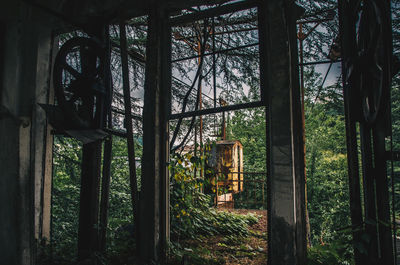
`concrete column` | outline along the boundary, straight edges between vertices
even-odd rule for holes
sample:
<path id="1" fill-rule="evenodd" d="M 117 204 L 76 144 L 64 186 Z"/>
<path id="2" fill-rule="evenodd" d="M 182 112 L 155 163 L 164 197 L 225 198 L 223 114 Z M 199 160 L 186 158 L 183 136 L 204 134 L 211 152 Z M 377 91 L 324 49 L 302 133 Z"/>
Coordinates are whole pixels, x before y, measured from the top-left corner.
<path id="1" fill-rule="evenodd" d="M 36 104 L 47 102 L 49 67 L 49 53 L 51 45 L 50 31 L 46 27 L 30 8 L 15 0 L 10 8 L 7 19 L 0 21 L 0 31 L 2 42 L 0 47 L 0 152 L 0 247 L 2 254 L 2 264 L 17 265 L 34 264 L 35 248 L 35 239 L 41 238 L 42 224 L 43 180 L 45 155 L 46 120 Z"/>
<path id="2" fill-rule="evenodd" d="M 168 234 L 169 206 L 169 185 L 167 168 L 168 154 L 168 115 L 170 80 L 170 35 L 162 8 L 158 4 L 158 8 L 151 9 L 148 20 L 148 33 L 146 61 L 146 73 L 143 118 L 143 148 L 140 208 L 140 212 L 139 221 L 140 225 L 138 247 L 140 256 L 144 264 L 159 264 L 163 257 L 163 251 Z"/>
<path id="3" fill-rule="evenodd" d="M 260 46 L 262 69 L 262 83 L 264 88 L 267 118 L 268 178 L 268 264 L 272 265 L 285 264 L 305 264 L 306 255 L 304 181 L 304 167 L 302 145 L 301 114 L 297 64 L 297 54 L 295 14 L 296 8 L 293 1 L 277 0 L 272 0 L 265 3 L 260 9 Z"/>

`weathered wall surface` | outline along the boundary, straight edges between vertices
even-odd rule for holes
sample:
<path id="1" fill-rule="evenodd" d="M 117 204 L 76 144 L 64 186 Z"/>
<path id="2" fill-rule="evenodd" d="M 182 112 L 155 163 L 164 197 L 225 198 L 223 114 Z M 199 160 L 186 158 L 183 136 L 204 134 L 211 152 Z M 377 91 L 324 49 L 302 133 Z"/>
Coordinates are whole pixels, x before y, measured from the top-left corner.
<path id="1" fill-rule="evenodd" d="M 18 244 L 19 230 L 17 225 L 19 216 L 17 211 L 14 210 L 20 206 L 15 195 L 19 190 L 17 181 L 13 181 L 19 178 L 18 170 L 19 166 L 19 161 L 14 157 L 19 157 L 18 150 L 17 148 L 7 148 L 7 146 L 19 146 L 19 135 L 14 132 L 19 132 L 19 123 L 13 119 L 8 117 L 0 119 L 0 145 L 2 150 L 7 150 L 7 152 L 0 151 L 0 210 L 0 247 L 2 250 L 2 259 L 5 264 L 18 264 L 17 254 L 18 252 L 17 246 Z M 9 133 L 10 130 L 15 133 Z"/>
<path id="2" fill-rule="evenodd" d="M 9 8 L 10 12 L 5 19 L 1 20 L 1 37 L 3 41 L 0 50 L 1 57 L 0 66 L 0 223 L 0 247 L 2 255 L 1 264 L 17 265 L 34 264 L 35 248 L 35 239 L 41 238 L 43 223 L 43 197 L 50 198 L 43 193 L 45 173 L 46 147 L 48 130 L 44 113 L 36 103 L 48 103 L 49 79 L 49 63 L 51 47 L 51 34 L 44 17 L 39 16 L 33 9 L 16 0 Z M 47 169 L 47 177 L 51 176 L 51 170 Z M 51 210 L 47 207 L 47 211 Z"/>

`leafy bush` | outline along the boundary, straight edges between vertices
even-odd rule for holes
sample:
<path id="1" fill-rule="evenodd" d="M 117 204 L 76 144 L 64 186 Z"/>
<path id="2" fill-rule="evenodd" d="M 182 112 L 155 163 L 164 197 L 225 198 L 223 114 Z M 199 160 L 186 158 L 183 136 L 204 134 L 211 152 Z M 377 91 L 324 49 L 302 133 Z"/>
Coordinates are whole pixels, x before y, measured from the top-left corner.
<path id="1" fill-rule="evenodd" d="M 249 234 L 248 226 L 258 222 L 258 218 L 255 214 L 241 215 L 217 210 L 211 207 L 211 196 L 201 192 L 204 181 L 196 177 L 195 172 L 199 172 L 202 166 L 206 157 L 195 157 L 188 153 L 184 155 L 174 154 L 171 160 L 170 169 L 172 182 L 171 193 L 171 238 L 178 242 L 182 239 L 196 238 L 200 235 L 233 235 L 245 237 Z"/>
<path id="2" fill-rule="evenodd" d="M 351 248 L 349 242 L 343 241 L 334 241 L 328 244 L 314 246 L 308 249 L 308 265 L 325 265 L 327 264 L 332 265 L 347 265 L 354 264 L 350 261 L 352 260 L 352 255 L 349 250 Z"/>

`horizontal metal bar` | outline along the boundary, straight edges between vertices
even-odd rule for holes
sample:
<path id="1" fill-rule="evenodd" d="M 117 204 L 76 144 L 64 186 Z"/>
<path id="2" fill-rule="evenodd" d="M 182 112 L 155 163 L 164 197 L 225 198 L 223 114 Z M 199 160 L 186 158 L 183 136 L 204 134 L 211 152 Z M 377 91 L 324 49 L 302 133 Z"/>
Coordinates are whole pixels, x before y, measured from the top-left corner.
<path id="1" fill-rule="evenodd" d="M 169 9 L 179 9 L 179 10 L 191 8 L 192 7 L 206 4 L 211 5 L 219 4 L 223 4 L 232 0 L 206 0 L 208 1 L 200 0 L 176 0 L 174 1 L 169 1 L 168 6 Z"/>
<path id="2" fill-rule="evenodd" d="M 121 110 L 114 108 L 112 108 L 111 111 L 115 113 L 121 114 L 121 115 L 125 116 L 125 112 Z"/>
<path id="3" fill-rule="evenodd" d="M 341 62 L 341 60 L 331 61 L 333 60 L 329 60 L 327 61 L 317 61 L 313 62 L 299 63 L 298 66 L 304 66 L 313 65 L 320 64 L 335 63 Z"/>
<path id="4" fill-rule="evenodd" d="M 243 202 L 247 203 L 260 204 L 265 204 L 265 202 L 252 200 L 243 199 L 242 198 Z M 228 201 L 222 200 L 224 201 L 218 200 L 218 204 L 228 203 L 232 203 L 235 201 Z M 258 209 L 247 209 L 250 210 L 260 210 Z M 245 192 L 243 191 L 239 192 L 237 193 L 240 193 Z M 224 194 L 222 195 L 217 195 L 219 196 L 223 196 Z M 220 208 L 224 209 L 223 207 Z M 214 192 L 213 194 L 215 194 Z M 220 206 L 219 204 L 218 206 Z"/>
<path id="5" fill-rule="evenodd" d="M 125 112 L 114 107 L 111 110 L 112 112 L 120 114 L 124 116 L 125 118 Z M 134 114 L 131 114 L 131 118 L 137 120 L 142 121 L 142 116 Z"/>
<path id="6" fill-rule="evenodd" d="M 218 181 L 218 186 L 224 185 L 228 185 L 241 182 L 246 183 L 261 183 L 266 182 L 266 179 L 261 179 L 263 180 L 230 180 L 222 181 Z M 217 185 L 215 184 L 214 184 L 212 185 Z"/>
<path id="7" fill-rule="evenodd" d="M 252 175 L 265 175 L 268 173 L 266 172 L 227 172 L 230 174 L 237 174 Z M 225 172 L 214 172 L 216 174 L 223 173 Z"/>
<path id="8" fill-rule="evenodd" d="M 145 56 L 142 55 L 132 49 L 127 49 L 127 54 L 133 59 L 139 62 L 140 63 L 145 64 L 146 61 Z M 111 40 L 110 42 L 112 46 L 121 50 L 120 44 L 115 41 Z"/>
<path id="9" fill-rule="evenodd" d="M 251 27 L 253 28 L 248 28 L 233 30 L 224 31 L 220 32 L 210 33 L 210 36 L 215 35 L 215 36 L 219 35 L 235 33 L 251 31 L 258 30 L 258 27 Z M 182 40 L 193 39 L 199 37 L 196 35 L 192 35 L 190 36 L 186 36 L 172 37 L 176 40 Z"/>
<path id="10" fill-rule="evenodd" d="M 329 13 L 331 11 L 335 11 L 339 8 L 336 6 L 333 7 L 325 9 L 321 9 L 309 14 L 305 15 L 303 15 L 301 19 L 304 19 L 317 16 L 318 15 L 325 13 Z"/>
<path id="11" fill-rule="evenodd" d="M 203 19 L 208 18 L 214 17 L 222 15 L 229 13 L 235 12 L 255 7 L 261 2 L 258 0 L 246 0 L 244 1 L 238 2 L 231 4 L 224 5 L 217 7 L 208 9 L 194 13 L 179 16 L 175 17 L 169 19 L 169 24 L 172 26 L 176 26 L 184 24 Z"/>
<path id="12" fill-rule="evenodd" d="M 121 98 L 123 97 L 123 94 L 120 93 L 116 91 L 114 91 L 113 94 L 114 94 Z M 131 95 L 130 99 L 131 97 L 131 101 L 138 102 L 136 101 L 140 101 L 140 99 L 138 98 L 132 97 Z M 135 104 L 133 104 L 133 107 L 142 108 L 143 108 L 142 106 Z"/>
<path id="13" fill-rule="evenodd" d="M 257 43 L 253 43 L 241 46 L 231 48 L 227 49 L 220 50 L 214 51 L 216 52 L 205 53 L 202 55 L 197 55 L 181 58 L 173 60 L 172 59 L 172 63 L 178 62 L 181 61 L 193 59 L 202 57 L 203 56 L 209 56 L 215 54 L 223 53 L 231 51 L 238 50 L 242 49 L 259 45 L 259 42 L 255 42 Z"/>
<path id="14" fill-rule="evenodd" d="M 173 76 L 172 75 L 172 79 L 173 79 L 178 82 L 182 84 L 182 85 L 188 87 L 188 88 L 192 87 L 188 84 L 177 78 Z M 201 94 L 203 94 L 201 95 L 211 100 L 213 100 L 213 98 L 212 98 L 206 94 L 202 92 Z M 197 95 L 197 91 L 192 91 L 191 95 L 192 94 L 193 94 Z"/>
<path id="15" fill-rule="evenodd" d="M 118 130 L 106 128 L 103 128 L 104 131 L 115 136 L 126 138 L 127 136 L 126 132 Z"/>
<path id="16" fill-rule="evenodd" d="M 256 102 L 245 103 L 239 104 L 219 107 L 215 108 L 198 110 L 199 111 L 194 111 L 186 112 L 182 113 L 172 114 L 169 116 L 169 120 L 172 120 L 182 118 L 192 117 L 205 115 L 219 113 L 226 111 L 230 111 L 243 109 L 259 107 L 264 106 L 263 102 L 262 101 L 258 101 Z"/>
<path id="17" fill-rule="evenodd" d="M 326 18 L 322 19 L 317 19 L 297 21 L 296 23 L 299 24 L 316 23 L 320 23 L 330 21 L 334 19 L 335 18 Z"/>

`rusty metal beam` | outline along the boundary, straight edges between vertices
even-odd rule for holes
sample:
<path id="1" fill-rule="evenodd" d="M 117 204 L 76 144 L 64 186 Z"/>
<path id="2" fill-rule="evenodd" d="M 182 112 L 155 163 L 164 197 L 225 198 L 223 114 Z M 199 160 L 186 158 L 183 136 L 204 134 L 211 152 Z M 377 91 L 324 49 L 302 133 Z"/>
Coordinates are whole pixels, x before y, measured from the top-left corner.
<path id="1" fill-rule="evenodd" d="M 205 53 L 201 55 L 197 55 L 181 58 L 176 59 L 171 62 L 175 63 L 181 61 L 193 59 L 199 58 L 203 56 L 209 56 L 215 54 L 226 53 L 230 51 L 233 51 L 247 48 L 257 46 L 260 44 L 257 41 L 256 43 L 252 43 L 236 47 L 226 49 L 218 50 L 217 50 L 214 52 Z"/>
<path id="2" fill-rule="evenodd" d="M 205 115 L 219 113 L 226 111 L 230 111 L 243 109 L 259 107 L 263 106 L 263 104 L 260 100 L 256 102 L 244 103 L 227 106 L 223 106 L 214 108 L 198 110 L 199 111 L 193 111 L 181 113 L 171 114 L 169 118 L 171 120 L 196 116 L 200 116 Z"/>
<path id="3" fill-rule="evenodd" d="M 306 66 L 320 64 L 326 64 L 330 63 L 329 64 L 341 62 L 341 60 L 334 61 L 330 60 L 325 60 L 327 61 L 315 61 L 311 62 L 299 63 L 298 66 Z"/>
<path id="4" fill-rule="evenodd" d="M 255 7 L 261 2 L 258 0 L 245 0 L 247 1 L 242 1 L 231 4 L 224 5 L 217 7 L 208 9 L 194 13 L 175 17 L 169 19 L 170 26 L 176 26 L 188 23 L 195 21 L 204 19 L 218 16 L 229 13 L 240 11 L 251 8 Z"/>

